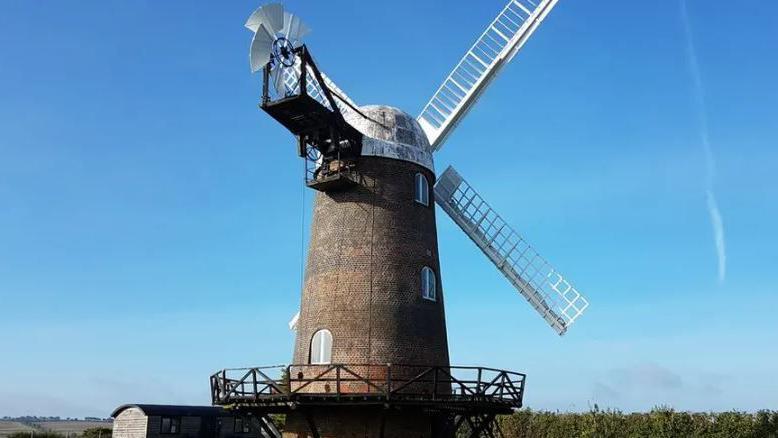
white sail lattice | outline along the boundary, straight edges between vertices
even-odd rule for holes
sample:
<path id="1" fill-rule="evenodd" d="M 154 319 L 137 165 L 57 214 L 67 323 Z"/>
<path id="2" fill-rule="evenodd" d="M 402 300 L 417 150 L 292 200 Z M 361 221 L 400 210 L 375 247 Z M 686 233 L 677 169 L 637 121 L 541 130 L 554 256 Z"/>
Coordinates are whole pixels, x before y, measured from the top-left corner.
<path id="1" fill-rule="evenodd" d="M 589 304 L 587 300 L 557 271 L 544 259 L 488 205 L 482 197 L 450 166 L 440 177 L 434 188 L 436 202 L 473 241 L 540 314 L 559 335 L 563 335 L 574 321 L 582 314 Z"/>
<path id="2" fill-rule="evenodd" d="M 433 152 L 439 150 L 449 134 L 480 96 L 504 65 L 508 63 L 524 45 L 546 16 L 556 4 L 558 0 L 511 0 L 502 10 L 476 41 L 447 77 L 426 105 L 417 119 L 427 135 Z"/>

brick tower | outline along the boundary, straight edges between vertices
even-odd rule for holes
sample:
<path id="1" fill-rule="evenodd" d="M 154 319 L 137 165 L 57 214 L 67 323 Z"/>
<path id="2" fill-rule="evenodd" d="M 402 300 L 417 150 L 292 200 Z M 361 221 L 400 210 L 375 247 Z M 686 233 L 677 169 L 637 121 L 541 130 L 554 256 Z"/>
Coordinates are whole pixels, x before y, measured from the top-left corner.
<path id="1" fill-rule="evenodd" d="M 435 180 L 428 144 L 415 119 L 393 107 L 361 107 L 362 116 L 352 112 L 346 120 L 364 134 L 362 154 L 354 163 L 358 173 L 357 182 L 341 190 L 317 193 L 294 353 L 294 364 L 319 364 L 326 363 L 355 364 L 352 369 L 371 380 L 382 381 L 387 377 L 383 367 L 363 366 L 367 364 L 388 364 L 449 367 L 449 360 L 444 311 L 444 298 L 441 285 L 434 205 L 430 182 Z M 322 411 L 313 414 L 323 437 L 379 436 L 379 421 L 366 421 L 364 416 L 354 416 L 353 410 L 344 412 Z M 402 419 L 403 427 L 390 420 L 384 424 L 386 437 L 430 436 L 430 420 L 423 417 L 411 422 L 406 414 Z M 286 437 L 305 437 L 309 426 L 293 416 L 289 418 Z M 298 366 L 292 373 L 315 373 L 314 369 Z M 397 372 L 414 373 L 416 366 Z M 352 385 L 348 390 L 358 391 L 360 384 Z M 312 385 L 311 392 L 320 390 Z"/>

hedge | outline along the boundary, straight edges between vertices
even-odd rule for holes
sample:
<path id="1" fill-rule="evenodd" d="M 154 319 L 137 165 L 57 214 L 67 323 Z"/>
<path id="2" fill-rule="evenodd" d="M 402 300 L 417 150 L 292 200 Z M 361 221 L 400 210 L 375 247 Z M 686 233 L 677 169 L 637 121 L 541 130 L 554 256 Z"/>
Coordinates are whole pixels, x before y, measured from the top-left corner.
<path id="1" fill-rule="evenodd" d="M 647 413 L 624 413 L 614 410 L 601 411 L 597 409 L 584 413 L 567 413 L 540 411 L 525 409 L 508 416 L 498 417 L 498 422 L 505 438 L 551 438 L 555 437 L 630 438 L 669 438 L 682 437 L 696 438 L 700 437 L 721 438 L 778 438 L 778 411 L 761 411 L 754 413 L 739 412 L 703 413 L 680 412 L 667 408 L 657 408 Z"/>

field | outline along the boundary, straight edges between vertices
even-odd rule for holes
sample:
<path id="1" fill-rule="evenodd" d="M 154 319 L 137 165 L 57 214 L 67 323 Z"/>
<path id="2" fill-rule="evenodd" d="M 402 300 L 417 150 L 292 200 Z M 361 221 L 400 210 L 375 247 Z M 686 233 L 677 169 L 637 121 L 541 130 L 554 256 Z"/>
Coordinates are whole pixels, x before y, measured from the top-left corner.
<path id="1" fill-rule="evenodd" d="M 13 433 L 20 432 L 37 432 L 50 431 L 59 433 L 65 435 L 77 435 L 81 433 L 86 429 L 98 427 L 112 428 L 112 422 L 86 421 L 55 421 L 35 422 L 28 425 L 19 422 L 11 421 L 0 421 L 0 437 L 4 437 Z"/>
<path id="2" fill-rule="evenodd" d="M 13 421 L 4 421 L 0 420 L 0 437 L 6 436 L 13 433 L 18 432 L 27 432 L 36 430 L 19 422 Z"/>
<path id="3" fill-rule="evenodd" d="M 86 421 L 48 421 L 46 422 L 38 422 L 34 424 L 44 430 L 56 432 L 64 434 L 79 434 L 86 429 L 99 427 L 112 428 L 112 422 Z"/>

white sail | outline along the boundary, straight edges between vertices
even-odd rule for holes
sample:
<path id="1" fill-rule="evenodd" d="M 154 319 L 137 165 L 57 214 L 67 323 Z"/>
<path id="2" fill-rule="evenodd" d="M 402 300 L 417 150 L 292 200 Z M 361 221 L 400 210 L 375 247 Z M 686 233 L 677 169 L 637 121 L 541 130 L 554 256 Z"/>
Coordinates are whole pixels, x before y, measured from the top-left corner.
<path id="1" fill-rule="evenodd" d="M 559 335 L 563 335 L 567 330 L 589 305 L 588 301 L 557 271 L 544 259 L 488 205 L 485 200 L 450 166 L 440 177 L 434 188 L 436 202 L 484 253 Z"/>
<path id="2" fill-rule="evenodd" d="M 556 4 L 558 0 L 511 0 L 477 40 L 446 78 L 419 115 L 418 120 L 428 138 L 433 151 L 439 150 L 448 136 L 499 72 L 515 55 L 524 45 L 546 16 Z"/>

